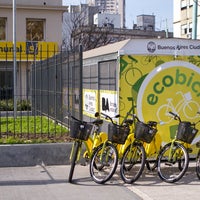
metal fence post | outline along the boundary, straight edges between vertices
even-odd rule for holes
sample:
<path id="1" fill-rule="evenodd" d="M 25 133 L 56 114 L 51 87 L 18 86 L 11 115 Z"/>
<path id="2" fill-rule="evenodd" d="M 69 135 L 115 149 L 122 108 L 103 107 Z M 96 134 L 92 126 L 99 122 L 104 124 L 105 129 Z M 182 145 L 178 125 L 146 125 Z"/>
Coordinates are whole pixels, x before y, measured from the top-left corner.
<path id="1" fill-rule="evenodd" d="M 83 117 L 83 83 L 82 85 L 83 79 L 83 67 L 82 56 L 83 58 L 82 53 L 82 45 L 80 45 L 79 49 L 79 53 L 80 57 L 79 55 L 80 63 L 80 81 L 79 96 L 79 106 L 80 118 L 82 121 Z"/>

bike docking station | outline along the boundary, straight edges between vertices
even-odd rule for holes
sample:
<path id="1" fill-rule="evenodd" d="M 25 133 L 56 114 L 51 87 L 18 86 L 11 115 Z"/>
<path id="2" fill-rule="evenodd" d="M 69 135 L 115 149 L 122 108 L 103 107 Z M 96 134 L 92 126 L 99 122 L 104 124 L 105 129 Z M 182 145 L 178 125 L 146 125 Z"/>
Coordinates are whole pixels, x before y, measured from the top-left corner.
<path id="1" fill-rule="evenodd" d="M 140 120 L 146 122 L 151 120 L 158 122 L 157 128 L 162 140 L 163 145 L 167 143 L 173 139 L 178 126 L 176 120 L 173 120 L 169 113 L 169 111 L 180 115 L 183 121 L 196 122 L 200 117 L 196 114 L 200 109 L 200 40 L 194 40 L 175 38 L 160 39 L 152 38 L 150 39 L 130 39 L 108 45 L 84 52 L 83 53 L 83 76 L 91 83 L 92 87 L 88 87 L 88 83 L 83 83 L 83 118 L 87 120 L 93 117 L 96 111 L 105 113 L 110 116 L 120 115 L 121 117 L 115 120 L 120 124 L 127 113 L 136 113 Z M 200 139 L 200 133 L 199 131 L 191 144 L 192 152 L 190 154 L 196 156 L 197 152 L 196 144 Z M 105 120 L 101 130 L 107 132 L 109 122 Z M 90 77 L 87 73 L 90 68 Z M 196 128 L 200 129 L 199 123 Z"/>
<path id="2" fill-rule="evenodd" d="M 80 133 L 87 135 L 87 138 L 74 137 L 74 142 L 70 156 L 71 160 L 71 167 L 69 175 L 69 182 L 73 182 L 73 176 L 75 165 L 80 157 L 82 145 L 87 143 L 89 135 L 108 134 L 108 138 L 96 137 L 98 144 L 93 148 L 86 148 L 91 145 L 85 145 L 86 149 L 85 158 L 90 161 L 90 174 L 93 180 L 97 183 L 103 184 L 112 178 L 119 163 L 120 165 L 120 174 L 125 183 L 134 183 L 141 175 L 146 164 L 148 170 L 153 171 L 156 167 L 159 176 L 162 180 L 168 183 L 173 183 L 180 180 L 185 174 L 188 168 L 190 158 L 198 158 L 199 150 L 196 144 L 200 139 L 200 125 L 199 121 L 200 103 L 200 41 L 192 40 L 171 38 L 165 39 L 154 39 L 130 39 L 108 45 L 84 52 L 83 53 L 83 79 L 88 81 L 82 81 L 82 119 L 75 128 Z M 125 133 L 128 129 L 127 135 L 122 142 L 117 142 L 110 139 L 110 133 L 116 137 L 121 133 Z M 95 122 L 95 117 L 97 121 L 101 119 L 103 122 L 98 125 L 97 131 L 92 131 L 91 127 L 88 123 L 97 125 Z M 198 177 L 200 167 L 197 160 L 197 175 Z"/>

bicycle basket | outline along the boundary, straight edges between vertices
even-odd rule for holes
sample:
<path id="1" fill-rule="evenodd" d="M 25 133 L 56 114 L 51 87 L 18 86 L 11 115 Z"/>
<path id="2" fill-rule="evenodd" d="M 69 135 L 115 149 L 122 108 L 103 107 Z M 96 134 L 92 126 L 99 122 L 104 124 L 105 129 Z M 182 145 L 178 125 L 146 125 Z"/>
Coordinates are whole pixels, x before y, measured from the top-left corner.
<path id="1" fill-rule="evenodd" d="M 190 122 L 180 122 L 178 126 L 178 129 L 176 139 L 180 140 L 186 143 L 191 144 L 198 131 L 198 130 L 194 128 Z"/>
<path id="2" fill-rule="evenodd" d="M 130 131 L 129 127 L 125 126 L 121 126 L 116 124 L 109 124 L 108 127 L 108 140 L 114 143 L 120 144 L 124 144 L 128 135 Z"/>
<path id="3" fill-rule="evenodd" d="M 142 122 L 137 122 L 136 125 L 135 131 L 135 135 L 134 135 L 136 139 L 140 140 L 147 143 L 150 143 L 153 139 L 157 131 L 158 130 Z"/>
<path id="4" fill-rule="evenodd" d="M 88 139 L 90 134 L 94 131 L 94 125 L 90 123 L 82 122 L 75 120 L 71 120 L 70 123 L 70 137 L 75 139 L 86 140 Z"/>

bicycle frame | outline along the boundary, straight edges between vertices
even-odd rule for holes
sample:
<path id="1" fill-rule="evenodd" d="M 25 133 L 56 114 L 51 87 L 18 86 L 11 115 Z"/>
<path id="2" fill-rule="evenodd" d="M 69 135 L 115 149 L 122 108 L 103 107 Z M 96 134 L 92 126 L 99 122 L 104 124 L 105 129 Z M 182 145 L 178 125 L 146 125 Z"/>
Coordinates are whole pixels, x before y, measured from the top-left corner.
<path id="1" fill-rule="evenodd" d="M 178 158 L 182 158 L 181 157 L 183 154 L 179 151 L 178 153 L 176 150 L 176 154 L 174 157 L 174 148 L 173 148 L 175 144 L 175 143 L 179 143 L 183 145 L 184 147 L 184 142 L 174 139 L 173 139 L 171 143 L 169 154 L 168 161 L 174 162 L 177 161 Z M 172 159 L 173 157 L 173 161 Z"/>
<path id="2" fill-rule="evenodd" d="M 162 146 L 162 140 L 160 135 L 159 132 L 158 132 L 150 143 L 145 143 L 143 144 L 145 149 L 146 157 L 149 158 L 153 156 L 156 159 L 159 153 Z"/>
<path id="3" fill-rule="evenodd" d="M 134 134 L 131 130 L 130 133 L 127 138 L 124 144 L 117 144 L 117 147 L 116 147 L 118 151 L 119 160 L 120 159 L 121 159 L 127 147 L 131 144 L 132 144 L 135 139 L 134 136 Z"/>
<path id="4" fill-rule="evenodd" d="M 86 158 L 91 158 L 93 151 L 93 149 L 99 146 L 102 142 L 107 140 L 107 134 L 104 132 L 102 132 L 98 134 L 95 132 L 92 138 L 91 136 L 87 139 L 89 140 L 84 141 L 80 140 L 75 140 L 82 143 L 83 143 L 86 149 L 87 150 L 83 153 L 83 157 Z M 80 160 L 80 156 L 83 148 L 81 143 L 78 153 L 77 160 L 78 161 Z M 70 161 L 71 159 L 71 158 L 73 154 L 74 148 L 74 144 L 76 143 L 73 143 L 72 148 L 70 155 Z"/>
<path id="5" fill-rule="evenodd" d="M 130 134 L 128 135 L 124 144 L 119 144 L 113 143 L 117 150 L 118 154 L 118 158 L 121 159 L 126 149 L 129 145 L 133 143 L 134 139 L 134 135 L 133 130 L 133 129 L 130 130 Z M 105 149 L 107 143 L 110 142 L 111 144 L 111 142 L 105 139 L 103 144 L 102 151 L 100 158 L 102 161 L 103 155 L 103 153 Z M 107 117 L 108 117 L 111 122 L 113 123 L 115 122 L 113 122 L 111 117 L 104 115 Z M 126 120 L 128 115 L 127 115 L 124 120 L 124 121 Z M 123 125 L 123 122 L 122 123 Z M 131 126 L 130 127 L 131 129 Z"/>
<path id="6" fill-rule="evenodd" d="M 152 154 L 156 154 L 158 155 L 160 151 L 162 141 L 160 136 L 158 132 L 155 137 L 151 143 L 147 144 L 145 143 L 144 145 L 146 153 L 147 158 L 148 157 L 152 155 Z M 191 144 L 186 143 L 182 141 L 178 140 L 175 138 L 171 141 L 172 145 L 171 143 L 171 149 L 173 149 L 174 142 L 177 142 L 181 144 L 187 149 L 189 150 L 191 148 Z M 169 153 L 172 154 L 172 153 L 173 152 Z M 168 156 L 171 157 L 171 156 L 172 155 Z"/>
<path id="7" fill-rule="evenodd" d="M 131 160 L 132 162 L 134 157 L 134 162 L 136 160 L 137 161 L 139 156 L 140 156 L 137 152 L 135 148 L 133 148 L 134 142 L 132 142 L 131 145 L 131 150 L 133 153 L 129 154 L 128 158 L 129 162 Z M 137 142 L 136 140 L 135 142 Z M 134 149 L 134 152 L 133 151 Z"/>
<path id="8" fill-rule="evenodd" d="M 79 147 L 78 153 L 76 161 L 79 161 L 80 160 L 80 156 L 82 151 L 82 144 L 83 142 L 86 148 L 86 151 L 83 156 L 84 157 L 91 157 L 92 152 L 91 149 L 91 143 L 93 143 L 92 139 L 90 136 L 89 139 L 86 141 L 77 140 L 77 142 L 80 142 L 81 144 Z M 72 146 L 72 149 L 70 155 L 70 161 L 72 158 L 72 154 L 73 156 L 75 141 Z M 86 153 L 87 151 L 87 155 Z"/>

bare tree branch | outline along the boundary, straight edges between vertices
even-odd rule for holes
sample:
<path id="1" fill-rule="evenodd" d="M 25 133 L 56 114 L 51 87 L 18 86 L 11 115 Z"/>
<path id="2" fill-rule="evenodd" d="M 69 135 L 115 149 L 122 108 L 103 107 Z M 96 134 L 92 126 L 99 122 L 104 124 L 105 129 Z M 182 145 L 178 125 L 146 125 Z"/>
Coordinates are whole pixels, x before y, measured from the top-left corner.
<path id="1" fill-rule="evenodd" d="M 84 51 L 108 44 L 112 41 L 112 37 L 110 35 L 110 31 L 113 29 L 112 22 L 113 21 L 105 20 L 105 23 L 103 23 L 102 27 L 98 27 L 95 25 L 89 25 L 88 22 L 88 7 L 85 7 L 85 8 L 81 10 L 81 12 L 70 13 L 66 13 L 64 19 L 64 27 L 65 27 L 63 35 L 64 35 L 63 44 L 63 46 L 69 49 L 73 49 L 78 48 L 81 43 L 82 46 Z"/>

